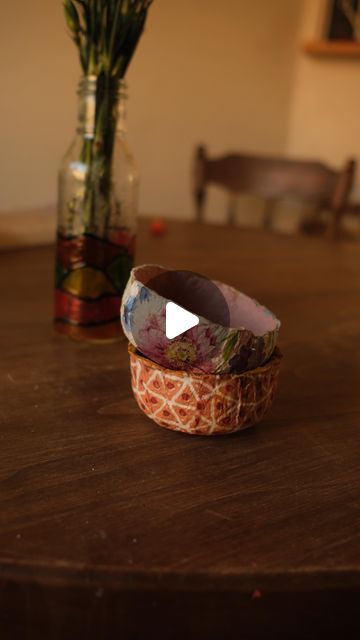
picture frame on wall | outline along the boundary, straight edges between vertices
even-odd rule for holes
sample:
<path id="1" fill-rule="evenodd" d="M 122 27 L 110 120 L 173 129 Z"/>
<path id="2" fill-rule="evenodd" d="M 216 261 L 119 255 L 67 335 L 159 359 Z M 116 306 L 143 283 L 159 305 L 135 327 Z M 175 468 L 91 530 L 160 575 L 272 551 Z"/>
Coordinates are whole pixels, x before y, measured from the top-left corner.
<path id="1" fill-rule="evenodd" d="M 319 7 L 319 17 L 316 38 L 303 44 L 303 50 L 310 55 L 335 56 L 342 57 L 360 57 L 360 0 L 321 0 Z"/>

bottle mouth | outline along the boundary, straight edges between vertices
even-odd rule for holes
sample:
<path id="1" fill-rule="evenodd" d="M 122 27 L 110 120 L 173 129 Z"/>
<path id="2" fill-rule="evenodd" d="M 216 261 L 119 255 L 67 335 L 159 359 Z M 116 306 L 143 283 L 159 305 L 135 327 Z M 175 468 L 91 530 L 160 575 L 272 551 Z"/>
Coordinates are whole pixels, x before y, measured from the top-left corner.
<path id="1" fill-rule="evenodd" d="M 82 76 L 78 84 L 78 91 L 77 91 L 79 95 L 90 94 L 96 94 L 96 92 L 101 91 L 101 93 L 108 91 L 116 95 L 118 99 L 127 99 L 127 82 L 123 79 L 116 79 L 112 78 L 106 85 L 99 86 L 98 78 L 100 77 L 94 74 L 89 74 L 91 75 Z"/>

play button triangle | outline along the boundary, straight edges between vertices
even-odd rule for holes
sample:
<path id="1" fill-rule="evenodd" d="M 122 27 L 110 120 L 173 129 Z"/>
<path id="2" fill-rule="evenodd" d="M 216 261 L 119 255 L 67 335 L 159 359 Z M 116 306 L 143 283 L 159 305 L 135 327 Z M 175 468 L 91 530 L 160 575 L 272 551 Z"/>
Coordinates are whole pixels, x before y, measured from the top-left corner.
<path id="1" fill-rule="evenodd" d="M 166 336 L 168 339 L 172 339 L 199 324 L 199 317 L 193 314 L 182 307 L 172 302 L 168 302 L 166 305 Z"/>

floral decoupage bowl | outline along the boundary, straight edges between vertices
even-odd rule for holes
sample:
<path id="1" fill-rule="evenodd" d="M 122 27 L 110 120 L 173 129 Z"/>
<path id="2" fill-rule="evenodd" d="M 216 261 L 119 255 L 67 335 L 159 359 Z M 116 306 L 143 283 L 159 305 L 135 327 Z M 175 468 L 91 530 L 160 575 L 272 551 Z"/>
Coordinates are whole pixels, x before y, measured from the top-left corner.
<path id="1" fill-rule="evenodd" d="M 239 374 L 215 374 L 205 373 L 201 374 L 189 371 L 167 369 L 143 356 L 129 342 L 129 348 L 132 390 L 140 409 L 150 418 L 162 427 L 195 435 L 223 435 L 233 433 L 251 426 L 261 421 L 267 411 L 271 407 L 278 380 L 281 358 L 281 352 L 276 348 L 270 359 L 264 366 Z"/>
<path id="2" fill-rule="evenodd" d="M 198 314 L 200 324 L 172 339 L 168 339 L 165 332 L 166 318 L 166 303 L 170 301 L 178 303 L 176 291 L 170 292 L 166 297 L 154 289 L 157 277 L 165 273 L 178 273 L 157 265 L 142 265 L 133 269 L 123 295 L 121 309 L 121 321 L 124 332 L 131 344 L 153 361 L 170 369 L 222 374 L 245 371 L 256 368 L 268 361 L 275 348 L 281 322 L 270 311 L 255 300 L 227 285 L 217 281 L 211 281 L 214 290 L 218 291 L 228 310 L 229 326 L 224 326 Z M 204 278 L 193 273 L 194 283 L 194 295 L 196 295 L 196 278 Z"/>

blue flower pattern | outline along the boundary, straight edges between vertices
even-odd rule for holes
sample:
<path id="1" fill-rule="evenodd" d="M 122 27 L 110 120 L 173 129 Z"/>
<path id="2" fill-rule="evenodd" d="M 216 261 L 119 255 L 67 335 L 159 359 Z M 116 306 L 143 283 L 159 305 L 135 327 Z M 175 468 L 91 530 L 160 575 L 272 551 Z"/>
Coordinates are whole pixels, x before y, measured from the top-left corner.
<path id="1" fill-rule="evenodd" d="M 140 302 L 148 301 L 150 298 L 150 294 L 149 290 L 145 287 L 141 287 L 140 290 Z"/>
<path id="2" fill-rule="evenodd" d="M 134 295 L 130 295 L 127 299 L 124 305 L 123 310 L 123 314 L 122 319 L 125 327 L 129 332 L 131 329 L 133 312 L 135 308 L 138 301 L 140 300 L 140 304 L 146 301 L 149 301 L 150 297 L 150 293 L 148 289 L 144 287 L 139 287 L 137 291 Z"/>
<path id="3" fill-rule="evenodd" d="M 122 321 L 128 331 L 129 330 L 131 329 L 131 324 L 132 314 L 137 302 L 137 296 L 129 296 L 124 305 Z"/>

